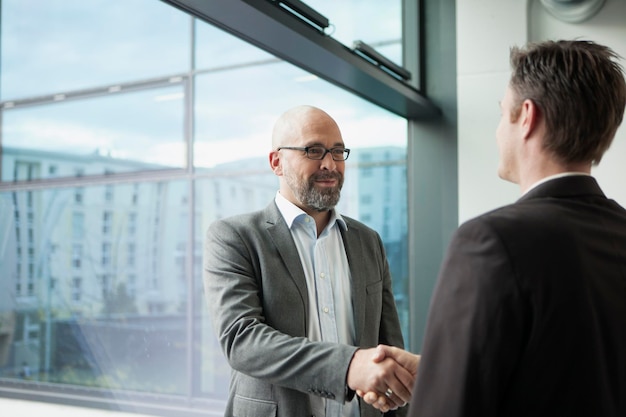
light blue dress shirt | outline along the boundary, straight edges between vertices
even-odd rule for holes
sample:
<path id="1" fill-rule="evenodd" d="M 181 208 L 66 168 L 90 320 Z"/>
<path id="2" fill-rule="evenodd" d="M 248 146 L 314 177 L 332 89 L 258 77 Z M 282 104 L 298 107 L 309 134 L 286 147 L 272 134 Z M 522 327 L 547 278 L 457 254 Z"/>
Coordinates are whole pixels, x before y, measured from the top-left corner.
<path id="1" fill-rule="evenodd" d="M 317 227 L 314 219 L 298 207 L 284 198 L 281 194 L 277 193 L 275 201 L 290 230 L 296 245 L 306 277 L 309 303 L 308 320 L 308 338 L 313 341 L 324 341 L 351 345 L 355 345 L 355 329 L 352 299 L 350 271 L 345 249 L 339 227 L 347 230 L 347 225 L 336 210 L 332 211 L 329 223 L 319 236 L 317 236 Z M 311 401 L 314 417 L 359 417 L 359 408 L 357 399 L 344 404 L 331 400 L 327 401 L 319 396 L 311 395 Z"/>

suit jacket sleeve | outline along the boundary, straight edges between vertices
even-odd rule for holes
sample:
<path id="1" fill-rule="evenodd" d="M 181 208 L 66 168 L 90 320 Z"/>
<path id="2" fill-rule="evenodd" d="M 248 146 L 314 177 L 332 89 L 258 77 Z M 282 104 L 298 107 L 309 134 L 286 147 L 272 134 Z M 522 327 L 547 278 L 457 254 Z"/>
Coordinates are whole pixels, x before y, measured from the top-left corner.
<path id="1" fill-rule="evenodd" d="M 512 373 L 520 354 L 524 332 L 523 310 L 524 304 L 518 286 L 514 262 L 497 232 L 483 219 L 479 218 L 462 225 L 453 237 L 445 259 L 433 295 L 427 322 L 421 361 L 410 411 L 411 416 L 429 417 L 440 416 L 453 417 L 468 416 L 493 417 L 497 416 L 497 402 L 493 399 L 502 398 L 501 393 Z"/>
<path id="2" fill-rule="evenodd" d="M 272 253 L 271 243 L 260 238 L 251 238 L 249 234 L 255 226 L 245 222 L 219 221 L 212 224 L 207 232 L 204 257 L 204 282 L 207 302 L 214 329 L 230 366 L 243 374 L 281 386 L 304 392 L 311 392 L 343 402 L 346 394 L 345 386 L 347 369 L 356 347 L 323 342 L 311 342 L 306 337 L 306 305 L 308 301 L 294 282 L 277 253 Z M 292 262 L 300 262 L 297 257 Z"/>

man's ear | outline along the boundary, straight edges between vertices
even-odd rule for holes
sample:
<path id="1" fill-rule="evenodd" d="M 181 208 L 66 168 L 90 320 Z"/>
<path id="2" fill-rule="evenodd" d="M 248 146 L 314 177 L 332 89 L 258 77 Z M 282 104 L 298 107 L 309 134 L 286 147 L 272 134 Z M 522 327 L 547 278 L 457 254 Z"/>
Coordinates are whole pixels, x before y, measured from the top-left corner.
<path id="1" fill-rule="evenodd" d="M 530 99 L 527 99 L 522 102 L 520 115 L 523 138 L 527 139 L 535 132 L 539 125 L 541 118 L 541 114 L 540 110 L 536 104 Z"/>
<path id="2" fill-rule="evenodd" d="M 269 155 L 269 160 L 270 166 L 272 170 L 277 176 L 281 176 L 282 174 L 282 165 L 280 159 L 280 155 L 278 151 L 272 151 Z"/>

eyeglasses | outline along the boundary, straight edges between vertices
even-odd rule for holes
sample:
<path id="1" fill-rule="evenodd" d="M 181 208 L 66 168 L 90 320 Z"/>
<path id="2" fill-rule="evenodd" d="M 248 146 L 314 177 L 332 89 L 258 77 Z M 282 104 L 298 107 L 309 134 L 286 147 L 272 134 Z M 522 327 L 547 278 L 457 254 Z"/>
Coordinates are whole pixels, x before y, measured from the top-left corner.
<path id="1" fill-rule="evenodd" d="M 328 149 L 322 146 L 316 145 L 315 146 L 299 147 L 281 147 L 277 148 L 277 152 L 282 149 L 304 151 L 308 159 L 317 160 L 323 160 L 328 152 L 334 161 L 344 161 L 349 157 L 350 149 L 343 148 L 339 147 Z"/>

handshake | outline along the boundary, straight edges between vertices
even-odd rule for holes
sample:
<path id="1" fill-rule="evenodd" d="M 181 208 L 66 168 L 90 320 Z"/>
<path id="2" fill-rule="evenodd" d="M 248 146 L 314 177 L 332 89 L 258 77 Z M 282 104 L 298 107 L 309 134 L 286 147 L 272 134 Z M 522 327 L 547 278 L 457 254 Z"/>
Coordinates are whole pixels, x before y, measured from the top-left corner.
<path id="1" fill-rule="evenodd" d="M 383 412 L 396 409 L 406 405 L 411 397 L 413 387 L 419 366 L 420 356 L 396 347 L 380 345 L 375 348 L 357 350 L 353 357 L 348 370 L 347 381 L 348 387 L 354 390 L 367 403 Z"/>

